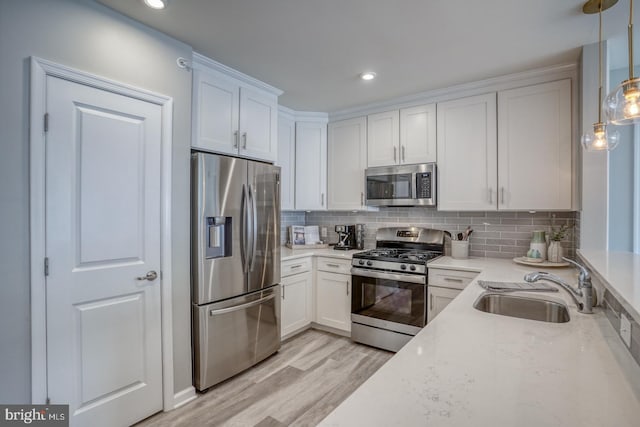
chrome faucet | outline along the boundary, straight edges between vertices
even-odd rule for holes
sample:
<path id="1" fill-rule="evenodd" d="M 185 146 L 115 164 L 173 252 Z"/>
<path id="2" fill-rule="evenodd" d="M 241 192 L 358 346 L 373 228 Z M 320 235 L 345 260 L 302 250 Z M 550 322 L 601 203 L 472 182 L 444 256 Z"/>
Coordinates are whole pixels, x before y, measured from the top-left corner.
<path id="1" fill-rule="evenodd" d="M 591 281 L 591 276 L 588 270 L 583 266 L 569 258 L 563 257 L 563 260 L 575 266 L 579 271 L 578 287 L 574 288 L 564 280 L 556 275 L 545 272 L 535 272 L 524 275 L 524 280 L 532 283 L 541 280 L 546 280 L 557 284 L 569 292 L 581 313 L 593 314 L 593 287 Z"/>

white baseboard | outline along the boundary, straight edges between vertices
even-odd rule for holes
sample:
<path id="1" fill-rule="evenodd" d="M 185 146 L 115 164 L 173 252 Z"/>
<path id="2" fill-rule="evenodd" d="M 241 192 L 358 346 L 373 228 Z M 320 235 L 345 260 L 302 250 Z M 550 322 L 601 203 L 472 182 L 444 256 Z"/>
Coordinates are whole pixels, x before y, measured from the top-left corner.
<path id="1" fill-rule="evenodd" d="M 171 409 L 175 409 L 186 404 L 187 403 L 197 398 L 196 389 L 192 386 L 184 389 L 175 394 L 173 399 L 174 403 Z"/>

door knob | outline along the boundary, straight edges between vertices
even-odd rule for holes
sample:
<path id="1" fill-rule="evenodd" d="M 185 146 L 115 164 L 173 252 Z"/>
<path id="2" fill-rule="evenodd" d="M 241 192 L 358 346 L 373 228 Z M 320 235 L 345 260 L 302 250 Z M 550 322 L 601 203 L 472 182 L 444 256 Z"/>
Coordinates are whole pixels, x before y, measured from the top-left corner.
<path id="1" fill-rule="evenodd" d="M 146 280 L 151 281 L 155 280 L 158 276 L 157 272 L 152 270 L 153 271 L 146 272 L 148 273 L 144 276 L 136 277 L 136 280 L 143 281 L 141 280 Z"/>

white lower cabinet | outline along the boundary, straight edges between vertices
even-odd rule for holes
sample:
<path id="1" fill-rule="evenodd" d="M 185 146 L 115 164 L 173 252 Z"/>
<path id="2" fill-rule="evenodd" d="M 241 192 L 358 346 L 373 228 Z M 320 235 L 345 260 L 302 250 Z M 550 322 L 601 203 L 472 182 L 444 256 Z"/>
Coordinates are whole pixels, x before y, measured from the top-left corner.
<path id="1" fill-rule="evenodd" d="M 323 271 L 317 271 L 316 294 L 316 323 L 347 332 L 351 331 L 351 321 L 350 317 L 351 307 L 351 275 L 334 273 Z"/>
<path id="2" fill-rule="evenodd" d="M 313 278 L 312 257 L 306 257 L 292 260 L 283 261 L 281 267 L 281 338 L 302 330 L 313 321 Z"/>
<path id="3" fill-rule="evenodd" d="M 428 299 L 427 322 L 432 321 L 454 298 L 458 296 L 463 289 L 478 275 L 478 272 L 453 270 L 446 269 L 428 268 Z"/>

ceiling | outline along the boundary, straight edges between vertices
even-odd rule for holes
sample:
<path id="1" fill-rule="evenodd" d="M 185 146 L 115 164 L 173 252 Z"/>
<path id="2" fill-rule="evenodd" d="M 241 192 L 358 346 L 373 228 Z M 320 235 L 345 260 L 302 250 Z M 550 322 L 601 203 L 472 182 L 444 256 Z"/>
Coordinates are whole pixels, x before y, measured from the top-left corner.
<path id="1" fill-rule="evenodd" d="M 171 0 L 165 10 L 155 11 L 144 6 L 141 0 L 99 0 L 104 4 L 192 46 L 197 52 L 283 90 L 280 103 L 296 110 L 333 112 L 364 104 L 525 70 L 577 61 L 581 45 L 596 42 L 598 37 L 598 15 L 584 15 L 581 11 L 583 0 L 395 0 Z M 622 0 L 603 14 L 605 38 L 626 34 L 629 0 Z M 365 70 L 375 70 L 378 78 L 369 82 L 360 81 L 358 75 Z"/>

